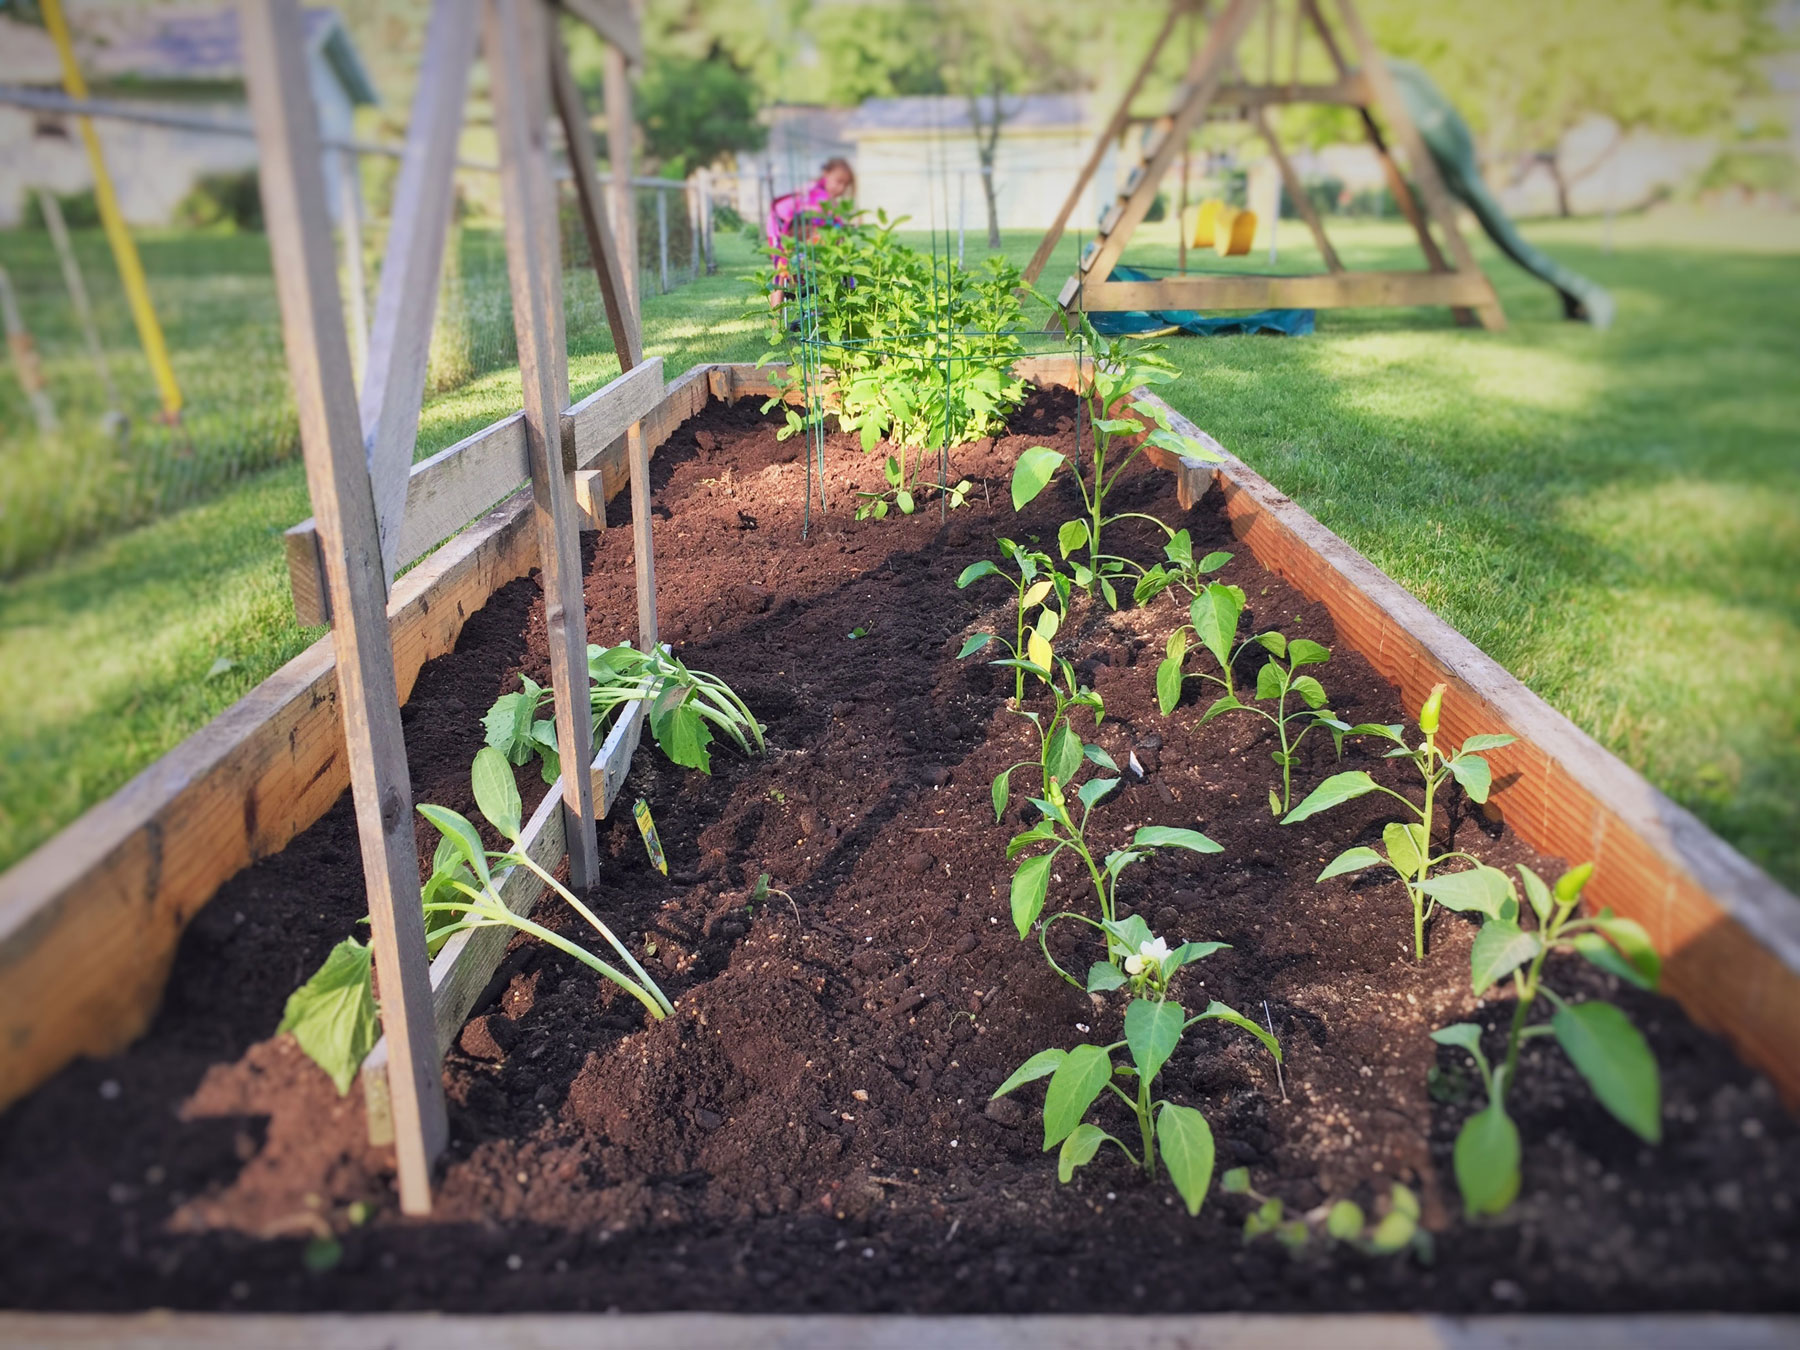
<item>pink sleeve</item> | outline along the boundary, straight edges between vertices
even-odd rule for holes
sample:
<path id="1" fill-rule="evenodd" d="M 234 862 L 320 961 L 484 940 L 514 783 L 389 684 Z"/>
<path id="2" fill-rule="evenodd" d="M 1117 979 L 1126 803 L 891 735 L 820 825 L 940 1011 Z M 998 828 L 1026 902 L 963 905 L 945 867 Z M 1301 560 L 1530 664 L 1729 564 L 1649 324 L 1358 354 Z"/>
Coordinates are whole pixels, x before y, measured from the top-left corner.
<path id="1" fill-rule="evenodd" d="M 765 232 L 768 245 L 771 249 L 780 247 L 781 236 L 787 232 L 798 205 L 797 194 L 787 194 L 776 199 L 771 205 L 767 218 Z"/>

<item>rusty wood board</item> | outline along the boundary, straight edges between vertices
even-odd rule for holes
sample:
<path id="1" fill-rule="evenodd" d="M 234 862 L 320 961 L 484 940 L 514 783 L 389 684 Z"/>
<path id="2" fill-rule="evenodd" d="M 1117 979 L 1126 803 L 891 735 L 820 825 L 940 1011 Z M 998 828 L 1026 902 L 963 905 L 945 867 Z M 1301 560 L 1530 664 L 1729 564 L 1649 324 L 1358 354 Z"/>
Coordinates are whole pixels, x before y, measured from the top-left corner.
<path id="1" fill-rule="evenodd" d="M 1435 683 L 1449 684 L 1441 728 L 1452 742 L 1484 731 L 1513 734 L 1515 744 L 1488 753 L 1497 786 L 1492 801 L 1522 838 L 1546 854 L 1598 864 L 1586 896 L 1644 924 L 1665 961 L 1665 987 L 1699 1024 L 1725 1033 L 1746 1060 L 1769 1075 L 1792 1107 L 1800 1103 L 1800 901 L 1554 709 L 1369 561 L 1229 453 L 1214 470 L 1233 529 L 1263 566 L 1328 608 L 1340 637 L 1400 690 L 1404 705 L 1415 710 Z M 1188 434 L 1205 435 L 1171 408 L 1171 425 Z"/>

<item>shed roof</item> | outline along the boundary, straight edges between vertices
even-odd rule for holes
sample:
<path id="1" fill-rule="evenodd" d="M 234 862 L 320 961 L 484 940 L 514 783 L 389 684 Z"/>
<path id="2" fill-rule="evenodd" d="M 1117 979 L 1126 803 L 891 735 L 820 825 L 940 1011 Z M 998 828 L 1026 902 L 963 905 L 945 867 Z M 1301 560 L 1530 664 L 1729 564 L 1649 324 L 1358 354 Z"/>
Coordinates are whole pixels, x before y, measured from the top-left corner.
<path id="1" fill-rule="evenodd" d="M 113 89 L 219 84 L 241 86 L 243 63 L 236 7 L 203 10 L 100 11 L 82 14 L 76 54 L 91 84 Z M 322 57 L 355 104 L 377 104 L 379 96 L 337 10 L 313 7 L 303 12 L 309 54 Z M 10 20 L 0 20 L 0 82 L 34 85 L 61 85 L 60 67 L 52 40 L 44 29 Z"/>
<path id="2" fill-rule="evenodd" d="M 853 140 L 869 136 L 924 135 L 946 132 L 962 134 L 974 131 L 967 99 L 960 96 L 928 95 L 864 100 L 848 123 L 844 133 Z M 1085 100 L 1080 94 L 1034 94 L 1002 96 L 1003 129 L 1061 130 L 1085 128 Z"/>

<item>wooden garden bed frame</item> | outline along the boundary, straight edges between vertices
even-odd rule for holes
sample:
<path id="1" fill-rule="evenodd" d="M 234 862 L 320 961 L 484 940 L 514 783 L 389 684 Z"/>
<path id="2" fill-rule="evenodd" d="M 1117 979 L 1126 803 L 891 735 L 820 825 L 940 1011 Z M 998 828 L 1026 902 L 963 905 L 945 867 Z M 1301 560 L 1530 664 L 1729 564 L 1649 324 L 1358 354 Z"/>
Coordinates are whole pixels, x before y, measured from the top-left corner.
<path id="1" fill-rule="evenodd" d="M 1664 956 L 1666 987 L 1699 1023 L 1728 1035 L 1747 1061 L 1769 1074 L 1792 1107 L 1800 1098 L 1800 902 L 1534 694 L 1336 536 L 1180 415 L 1172 423 L 1225 456 L 1216 466 L 1152 451 L 1160 466 L 1177 474 L 1180 505 L 1190 507 L 1216 483 L 1234 530 L 1261 564 L 1328 609 L 1342 641 L 1357 650 L 1415 706 L 1436 681 L 1449 683 L 1442 727 L 1453 740 L 1479 731 L 1515 734 L 1516 744 L 1490 754 L 1498 783 L 1493 800 L 1519 835 L 1543 853 L 1599 864 L 1589 897 L 1643 923 Z M 182 928 L 222 883 L 244 866 L 278 851 L 326 812 L 348 784 L 330 638 L 309 649 L 129 784 L 0 878 L 0 1107 L 18 1099 L 75 1057 L 116 1053 L 143 1032 L 158 1004 Z M 452 649 L 466 617 L 538 562 L 529 494 L 517 494 L 445 543 L 397 582 L 387 614 L 402 697 L 425 662 Z M 772 371 L 747 365 L 706 365 L 675 379 L 640 424 L 646 458 L 709 402 L 770 397 Z M 456 1034 L 499 946 L 471 939 L 456 951 L 482 950 L 471 968 L 442 952 L 433 966 L 434 1017 L 441 1047 Z M 597 757 L 592 788 L 600 812 L 610 804 L 635 741 L 636 723 L 622 723 Z M 630 480 L 624 445 L 616 439 L 590 461 L 602 498 L 613 498 Z M 1041 384 L 1072 384 L 1073 359 L 1049 356 L 1020 363 L 1019 373 Z M 538 810 L 528 842 L 555 855 L 554 811 Z M 465 442 L 508 449 L 505 419 Z"/>

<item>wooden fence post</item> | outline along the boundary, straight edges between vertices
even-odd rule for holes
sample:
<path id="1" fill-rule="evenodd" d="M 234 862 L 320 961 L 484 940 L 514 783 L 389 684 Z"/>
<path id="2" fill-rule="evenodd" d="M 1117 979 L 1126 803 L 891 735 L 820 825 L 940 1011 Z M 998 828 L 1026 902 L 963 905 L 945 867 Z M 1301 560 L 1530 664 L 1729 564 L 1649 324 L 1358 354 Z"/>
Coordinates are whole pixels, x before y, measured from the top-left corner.
<path id="1" fill-rule="evenodd" d="M 585 607 L 573 478 L 576 465 L 565 459 L 560 426 L 567 388 L 566 351 L 562 346 L 560 253 L 546 244 L 545 204 L 554 202 L 547 143 L 546 71 L 553 28 L 543 0 L 486 0 L 484 37 L 498 143 L 509 274 L 520 365 L 560 757 L 571 887 L 579 891 L 593 884 L 598 874 L 598 851 L 590 776 L 579 769 L 593 760 Z"/>
<path id="2" fill-rule="evenodd" d="M 362 441 L 328 215 L 317 115 L 305 59 L 306 46 L 299 0 L 242 0 L 241 24 L 246 86 L 259 142 L 261 187 L 306 470 L 331 595 L 339 700 L 365 877 L 389 1062 L 401 1206 L 409 1214 L 429 1212 L 431 1165 L 447 1140 L 447 1124 L 435 1035 L 410 788 L 386 609 L 387 592 L 373 493 Z"/>

